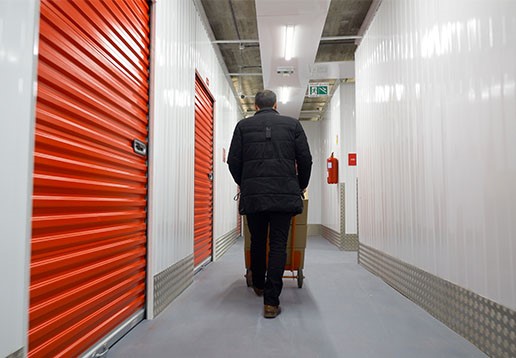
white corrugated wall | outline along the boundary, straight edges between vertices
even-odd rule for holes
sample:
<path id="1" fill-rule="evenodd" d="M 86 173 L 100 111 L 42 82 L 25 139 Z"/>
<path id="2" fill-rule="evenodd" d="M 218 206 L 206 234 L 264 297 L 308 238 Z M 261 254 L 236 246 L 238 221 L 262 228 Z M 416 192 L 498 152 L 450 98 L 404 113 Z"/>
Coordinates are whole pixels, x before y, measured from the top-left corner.
<path id="1" fill-rule="evenodd" d="M 215 114 L 216 122 L 214 136 L 214 220 L 213 238 L 216 239 L 226 234 L 237 227 L 237 202 L 233 200 L 237 192 L 237 187 L 229 171 L 226 160 L 234 128 L 240 116 L 240 112 L 235 102 L 227 99 L 232 98 L 232 93 L 231 88 L 227 87 L 222 89 L 218 92 L 220 100 L 215 105 Z"/>
<path id="2" fill-rule="evenodd" d="M 193 252 L 193 211 L 194 189 L 193 181 L 194 175 L 194 126 L 195 36 L 197 16 L 192 1 L 168 1 L 154 2 L 153 44 L 153 52 L 151 90 L 150 137 L 149 224 L 149 268 L 153 275 L 164 270 Z"/>
<path id="3" fill-rule="evenodd" d="M 215 113 L 214 117 L 215 137 L 215 191 L 214 237 L 219 233 L 236 227 L 236 204 L 227 198 L 227 194 L 236 191 L 236 185 L 227 179 L 225 167 L 217 164 L 221 161 L 221 151 L 218 147 L 226 145 L 228 128 L 233 127 L 237 120 L 237 104 L 204 28 L 193 1 L 180 1 L 164 0 L 153 3 L 154 18 L 153 27 L 153 54 L 150 144 L 149 221 L 149 278 L 162 271 L 193 253 L 194 167 L 194 95 L 195 71 L 197 70 L 203 79 L 209 78 L 209 89 L 215 98 Z M 153 281 L 148 280 L 148 301 L 152 303 Z"/>
<path id="4" fill-rule="evenodd" d="M 16 356 L 22 356 L 27 347 L 28 297 L 32 202 L 32 184 L 36 83 L 37 45 L 38 41 L 39 2 L 32 0 L 8 0 L 0 2 L 0 116 L 3 134 L 2 143 L 4 150 L 1 161 L 2 174 L 0 178 L 0 195 L 2 202 L 0 209 L 0 250 L 2 257 L 0 261 L 0 285 L 1 289 L 0 306 L 0 357 L 5 357 L 17 352 Z"/>
<path id="5" fill-rule="evenodd" d="M 236 228 L 237 219 L 236 203 L 233 199 L 237 192 L 237 187 L 232 178 L 227 165 L 226 159 L 234 128 L 241 115 L 235 97 L 216 56 L 212 45 L 208 39 L 207 31 L 202 21 L 197 21 L 195 58 L 196 68 L 203 79 L 208 79 L 210 91 L 216 100 L 214 107 L 214 203 L 214 219 L 213 238 L 218 238 Z"/>
<path id="6" fill-rule="evenodd" d="M 357 190 L 356 179 L 356 166 L 348 166 L 348 153 L 356 153 L 356 129 L 355 106 L 355 85 L 352 83 L 344 83 L 340 85 L 341 129 L 341 148 L 340 175 L 345 186 L 345 234 L 357 234 L 357 199 L 356 194 Z"/>
<path id="7" fill-rule="evenodd" d="M 323 181 L 325 184 L 326 178 L 326 173 L 324 167 L 324 159 L 321 148 L 321 127 L 320 122 L 306 121 L 300 121 L 307 137 L 313 161 L 310 181 L 307 189 L 309 202 L 308 220 L 308 224 L 321 224 L 321 192 Z"/>
<path id="8" fill-rule="evenodd" d="M 329 106 L 328 110 L 321 123 L 321 145 L 323 162 L 321 200 L 322 204 L 321 217 L 321 224 L 337 232 L 340 232 L 340 192 L 339 190 L 340 184 L 343 180 L 341 168 L 343 159 L 341 153 L 341 109 L 340 86 L 334 93 Z M 326 158 L 330 156 L 332 152 L 339 161 L 339 184 L 327 184 Z"/>
<path id="9" fill-rule="evenodd" d="M 356 53 L 357 75 L 357 121 L 360 198 L 359 217 L 361 242 L 511 308 L 516 309 L 516 111 L 516 2 L 500 0 L 444 0 L 426 1 L 392 0 L 383 2 L 373 22 Z"/>

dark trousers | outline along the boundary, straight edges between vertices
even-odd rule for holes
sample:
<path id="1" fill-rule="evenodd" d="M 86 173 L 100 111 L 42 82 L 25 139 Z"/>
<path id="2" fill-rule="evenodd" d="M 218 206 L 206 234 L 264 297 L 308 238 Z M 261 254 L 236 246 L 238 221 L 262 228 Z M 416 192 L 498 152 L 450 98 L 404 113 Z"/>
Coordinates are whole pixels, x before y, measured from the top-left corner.
<path id="1" fill-rule="evenodd" d="M 283 283 L 282 279 L 286 262 L 286 249 L 289 229 L 292 213 L 266 212 L 261 213 L 249 214 L 247 216 L 248 227 L 251 234 L 251 264 L 252 278 L 254 287 L 264 289 L 264 304 L 276 306 L 279 305 L 279 298 L 282 289 Z M 266 262 L 267 234 L 269 230 L 269 245 L 268 266 Z"/>

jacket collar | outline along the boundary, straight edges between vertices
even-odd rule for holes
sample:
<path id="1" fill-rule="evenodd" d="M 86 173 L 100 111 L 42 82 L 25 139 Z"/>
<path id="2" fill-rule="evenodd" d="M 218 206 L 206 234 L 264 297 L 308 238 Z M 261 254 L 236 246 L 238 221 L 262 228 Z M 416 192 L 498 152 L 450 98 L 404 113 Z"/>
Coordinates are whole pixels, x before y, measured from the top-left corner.
<path id="1" fill-rule="evenodd" d="M 261 109 L 254 114 L 256 115 L 268 113 L 272 113 L 279 114 L 279 112 L 274 109 L 270 107 L 266 108 Z"/>

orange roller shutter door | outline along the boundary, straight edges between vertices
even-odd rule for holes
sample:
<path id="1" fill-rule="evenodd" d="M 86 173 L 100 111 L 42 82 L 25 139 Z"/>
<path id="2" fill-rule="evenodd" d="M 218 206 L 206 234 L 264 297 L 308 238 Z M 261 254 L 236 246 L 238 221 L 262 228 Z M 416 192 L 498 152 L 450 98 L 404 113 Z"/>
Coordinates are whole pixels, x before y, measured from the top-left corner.
<path id="1" fill-rule="evenodd" d="M 132 147 L 134 138 L 146 144 L 148 135 L 148 94 L 150 33 L 149 24 L 149 7 L 146 1 L 86 1 L 42 0 L 41 5 L 35 145 L 29 324 L 29 357 L 61 357 L 78 356 L 144 307 L 145 297 L 146 255 L 147 157 L 134 153 Z"/>
<path id="2" fill-rule="evenodd" d="M 197 74 L 195 89 L 195 178 L 194 189 L 195 193 L 194 206 L 194 264 L 196 267 L 212 257 L 213 223 L 213 102 L 213 98 L 198 75 Z"/>

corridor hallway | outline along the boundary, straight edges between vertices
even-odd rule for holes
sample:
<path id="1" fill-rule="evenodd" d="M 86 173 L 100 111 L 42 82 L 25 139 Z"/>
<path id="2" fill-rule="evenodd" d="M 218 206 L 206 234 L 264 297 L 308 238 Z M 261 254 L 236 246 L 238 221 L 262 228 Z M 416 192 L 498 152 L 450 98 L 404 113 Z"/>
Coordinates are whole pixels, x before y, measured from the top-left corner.
<path id="1" fill-rule="evenodd" d="M 322 237 L 314 236 L 309 238 L 306 251 L 304 288 L 298 290 L 296 280 L 285 279 L 281 298 L 282 313 L 275 319 L 267 320 L 262 317 L 263 302 L 246 284 L 243 275 L 245 270 L 242 238 L 220 260 L 212 263 L 194 277 L 194 282 L 154 320 L 142 322 L 110 349 L 107 358 L 163 357 L 192 358 L 196 357 L 245 358 L 294 357 L 298 358 L 371 357 L 432 357 L 485 357 L 483 353 L 470 343 L 403 296 L 358 264 L 356 252 L 341 251 Z"/>

